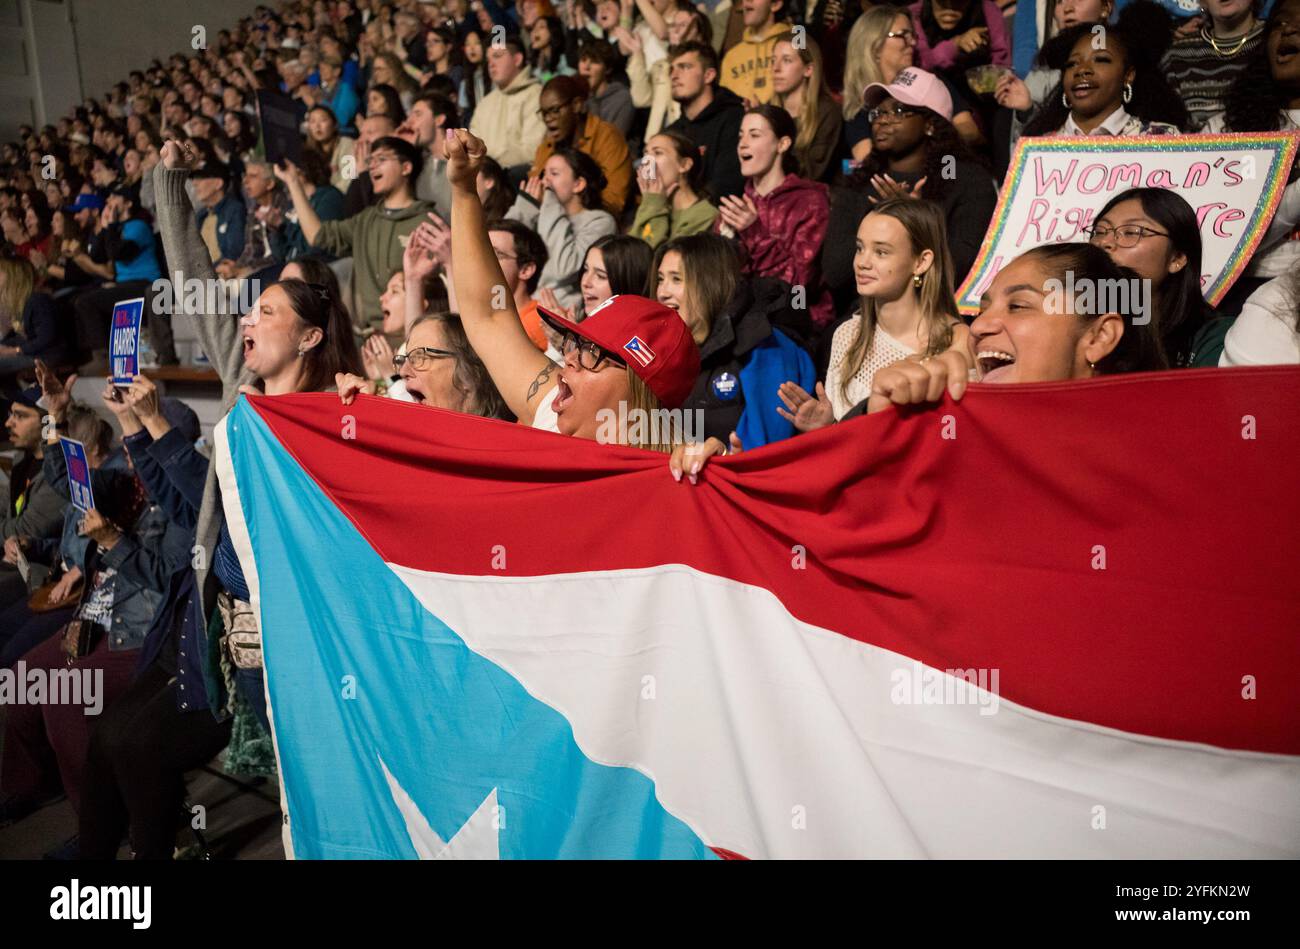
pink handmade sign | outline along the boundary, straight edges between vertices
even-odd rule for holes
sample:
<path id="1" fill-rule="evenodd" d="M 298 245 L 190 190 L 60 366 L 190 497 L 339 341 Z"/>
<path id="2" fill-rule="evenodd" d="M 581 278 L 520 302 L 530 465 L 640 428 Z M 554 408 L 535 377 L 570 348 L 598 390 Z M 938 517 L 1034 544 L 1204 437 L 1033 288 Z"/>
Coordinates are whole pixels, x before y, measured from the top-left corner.
<path id="1" fill-rule="evenodd" d="M 1159 187 L 1174 190 L 1196 211 L 1203 239 L 1202 291 L 1211 305 L 1218 303 L 1247 266 L 1274 215 L 1297 153 L 1300 131 L 1212 135 L 1102 137 L 1037 137 L 1020 139 L 1011 160 L 998 203 L 977 260 L 956 295 L 963 314 L 978 313 L 978 301 L 1000 269 L 1023 252 L 1043 244 L 1088 240 L 1087 232 L 1099 210 L 1115 195 L 1134 187 Z"/>

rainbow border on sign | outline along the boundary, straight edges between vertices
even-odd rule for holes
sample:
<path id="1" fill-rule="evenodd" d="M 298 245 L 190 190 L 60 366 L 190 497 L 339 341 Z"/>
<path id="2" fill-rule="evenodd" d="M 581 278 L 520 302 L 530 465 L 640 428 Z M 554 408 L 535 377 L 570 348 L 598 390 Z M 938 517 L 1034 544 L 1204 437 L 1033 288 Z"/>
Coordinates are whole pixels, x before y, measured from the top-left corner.
<path id="1" fill-rule="evenodd" d="M 956 292 L 958 308 L 964 316 L 978 313 L 978 305 L 962 303 L 967 292 L 982 281 L 1006 224 L 1011 197 L 1018 186 L 1032 151 L 1085 153 L 1136 151 L 1168 152 L 1202 150 L 1218 145 L 1236 147 L 1250 146 L 1262 151 L 1271 149 L 1273 156 L 1266 177 L 1263 212 L 1255 214 L 1253 224 L 1241 241 L 1217 280 L 1207 290 L 1205 296 L 1211 306 L 1216 306 L 1241 275 L 1271 222 L 1284 191 L 1287 176 L 1300 146 L 1300 131 L 1180 135 L 1151 135 L 1109 138 L 1075 136 L 1021 137 L 1013 153 L 993 217 L 974 265 Z"/>

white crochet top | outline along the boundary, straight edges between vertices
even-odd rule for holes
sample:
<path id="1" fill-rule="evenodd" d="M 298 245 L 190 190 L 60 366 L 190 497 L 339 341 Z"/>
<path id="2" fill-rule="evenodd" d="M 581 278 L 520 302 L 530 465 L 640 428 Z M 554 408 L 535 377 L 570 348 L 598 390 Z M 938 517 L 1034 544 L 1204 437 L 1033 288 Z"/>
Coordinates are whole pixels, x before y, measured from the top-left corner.
<path id="1" fill-rule="evenodd" d="M 878 370 L 916 353 L 888 334 L 877 323 L 871 346 L 856 373 L 848 380 L 847 398 L 841 391 L 846 356 L 861 326 L 862 318 L 859 312 L 838 327 L 834 334 L 825 387 L 833 408 L 835 418 L 839 420 L 855 406 L 869 396 L 873 378 Z"/>

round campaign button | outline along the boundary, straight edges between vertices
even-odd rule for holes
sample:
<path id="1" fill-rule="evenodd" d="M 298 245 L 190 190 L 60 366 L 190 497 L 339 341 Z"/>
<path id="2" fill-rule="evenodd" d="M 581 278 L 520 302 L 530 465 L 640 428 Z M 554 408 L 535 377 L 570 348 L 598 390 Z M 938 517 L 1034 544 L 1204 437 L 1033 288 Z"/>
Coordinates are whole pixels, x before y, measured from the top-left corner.
<path id="1" fill-rule="evenodd" d="M 727 401 L 735 399 L 739 392 L 739 380 L 735 375 L 727 371 L 723 371 L 714 377 L 711 383 L 714 394 L 720 399 Z"/>

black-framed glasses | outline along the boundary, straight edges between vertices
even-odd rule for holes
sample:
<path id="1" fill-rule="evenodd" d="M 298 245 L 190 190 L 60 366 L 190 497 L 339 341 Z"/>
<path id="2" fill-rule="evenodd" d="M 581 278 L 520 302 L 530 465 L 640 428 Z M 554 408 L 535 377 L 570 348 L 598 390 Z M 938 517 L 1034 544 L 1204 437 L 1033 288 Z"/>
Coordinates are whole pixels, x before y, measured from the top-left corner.
<path id="1" fill-rule="evenodd" d="M 886 39 L 891 38 L 902 38 L 906 45 L 915 45 L 917 41 L 916 33 L 911 28 L 906 28 L 898 31 L 889 31 L 886 35 Z"/>
<path id="2" fill-rule="evenodd" d="M 420 347 L 403 354 L 396 355 L 393 360 L 395 368 L 399 370 L 409 361 L 415 371 L 422 371 L 430 365 L 435 358 L 455 358 L 455 353 L 440 349 L 429 347 Z"/>
<path id="3" fill-rule="evenodd" d="M 873 108 L 867 114 L 868 119 L 871 124 L 875 124 L 887 118 L 893 122 L 900 121 L 907 116 L 919 114 L 917 110 L 896 104 L 892 109 Z"/>
<path id="4" fill-rule="evenodd" d="M 555 117 L 563 113 L 574 100 L 570 99 L 559 105 L 548 107 L 542 107 L 537 110 L 537 114 L 544 119 Z"/>
<path id="5" fill-rule="evenodd" d="M 608 361 L 620 367 L 627 367 L 625 361 L 592 341 L 583 338 L 570 331 L 566 330 L 563 334 L 561 351 L 566 358 L 576 351 L 578 355 L 579 366 L 589 371 L 598 371 L 602 366 L 603 362 Z"/>
<path id="6" fill-rule="evenodd" d="M 1131 248 L 1136 246 L 1143 238 L 1151 236 L 1162 236 L 1169 237 L 1168 233 L 1159 231 L 1139 225 L 1124 225 L 1117 227 L 1097 223 L 1086 229 L 1091 243 L 1095 243 L 1107 240 L 1113 234 L 1117 246 L 1123 248 Z"/>

